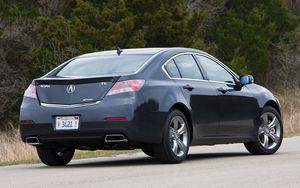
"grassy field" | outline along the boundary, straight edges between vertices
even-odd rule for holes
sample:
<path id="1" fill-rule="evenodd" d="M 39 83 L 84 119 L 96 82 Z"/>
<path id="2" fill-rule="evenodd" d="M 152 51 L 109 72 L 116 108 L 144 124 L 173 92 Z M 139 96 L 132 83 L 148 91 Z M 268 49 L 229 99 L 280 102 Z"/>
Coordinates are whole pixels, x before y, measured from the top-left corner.
<path id="1" fill-rule="evenodd" d="M 28 145 L 21 142 L 18 131 L 14 130 L 9 132 L 0 132 L 0 141 L 1 145 L 0 150 L 0 165 L 7 165 L 25 163 L 35 163 L 39 161 L 36 153 L 34 147 Z M 285 132 L 285 136 L 292 136 L 300 134 L 300 89 L 286 91 L 284 94 L 279 94 L 277 95 L 281 103 Z M 132 152 L 136 152 L 139 150 L 135 150 L 131 151 L 76 151 L 74 158 L 83 158 L 103 156 L 117 155 L 119 154 Z"/>

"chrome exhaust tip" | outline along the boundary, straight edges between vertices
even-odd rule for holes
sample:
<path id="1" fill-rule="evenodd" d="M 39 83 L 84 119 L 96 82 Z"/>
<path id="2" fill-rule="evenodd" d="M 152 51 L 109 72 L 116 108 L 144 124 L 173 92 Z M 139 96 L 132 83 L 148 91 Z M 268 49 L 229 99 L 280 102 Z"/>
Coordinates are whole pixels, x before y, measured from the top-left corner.
<path id="1" fill-rule="evenodd" d="M 41 144 L 38 138 L 36 137 L 26 137 L 25 140 L 26 143 L 32 145 L 40 145 Z"/>
<path id="2" fill-rule="evenodd" d="M 109 134 L 105 135 L 105 142 L 109 143 L 118 142 L 126 142 L 128 141 L 123 134 Z"/>

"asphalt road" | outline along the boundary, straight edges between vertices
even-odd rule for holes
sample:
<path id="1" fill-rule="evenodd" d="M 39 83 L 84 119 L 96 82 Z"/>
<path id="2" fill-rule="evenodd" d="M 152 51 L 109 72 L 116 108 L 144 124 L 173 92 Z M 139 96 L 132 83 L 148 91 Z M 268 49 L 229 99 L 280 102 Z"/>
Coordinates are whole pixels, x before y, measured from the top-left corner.
<path id="1" fill-rule="evenodd" d="M 149 187 L 153 188 L 160 187 L 180 187 L 184 188 L 189 187 L 252 187 L 291 187 L 300 188 L 300 137 L 294 137 L 285 139 L 281 148 L 276 154 L 268 156 L 255 156 L 251 155 L 247 152 L 242 144 L 225 145 L 192 147 L 187 160 L 180 164 L 172 165 L 161 164 L 153 159 L 146 156 L 142 153 L 109 157 L 102 157 L 91 159 L 75 160 L 65 167 L 48 167 L 42 164 L 21 165 L 0 167 L 0 188 L 17 187 L 35 187 L 39 188 L 46 187 L 85 187 L 89 188 L 96 187 Z"/>

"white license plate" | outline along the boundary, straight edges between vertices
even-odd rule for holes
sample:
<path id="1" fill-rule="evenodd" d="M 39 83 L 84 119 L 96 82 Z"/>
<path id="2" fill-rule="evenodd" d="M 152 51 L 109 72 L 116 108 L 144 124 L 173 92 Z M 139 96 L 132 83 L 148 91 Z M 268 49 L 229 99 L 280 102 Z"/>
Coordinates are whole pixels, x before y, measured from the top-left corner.
<path id="1" fill-rule="evenodd" d="M 59 116 L 61 117 L 56 117 L 56 124 L 55 129 L 58 130 L 77 130 L 79 127 L 79 116 Z"/>

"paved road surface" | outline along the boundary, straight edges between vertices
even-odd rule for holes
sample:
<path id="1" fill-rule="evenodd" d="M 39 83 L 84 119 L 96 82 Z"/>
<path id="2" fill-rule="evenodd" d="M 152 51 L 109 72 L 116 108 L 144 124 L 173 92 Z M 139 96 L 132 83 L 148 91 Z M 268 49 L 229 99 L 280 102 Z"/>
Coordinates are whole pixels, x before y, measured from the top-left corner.
<path id="1" fill-rule="evenodd" d="M 82 187 L 86 188 L 101 187 L 149 187 L 153 188 L 160 187 L 178 187 L 182 188 L 193 187 L 252 187 L 291 187 L 300 188 L 300 137 L 292 137 L 284 140 L 283 144 L 278 153 L 268 156 L 254 156 L 249 154 L 244 148 L 242 144 L 211 146 L 192 147 L 187 160 L 181 164 L 173 165 L 169 165 L 161 164 L 151 158 L 147 157 L 142 153 L 126 155 L 122 155 L 114 157 L 101 157 L 93 159 L 75 160 L 70 163 L 67 167 L 47 167 L 42 164 L 24 165 L 20 165 L 4 167 L 0 167 L 0 188 L 17 187 L 36 187 L 38 188 L 47 187 L 51 188 L 56 187 Z"/>

